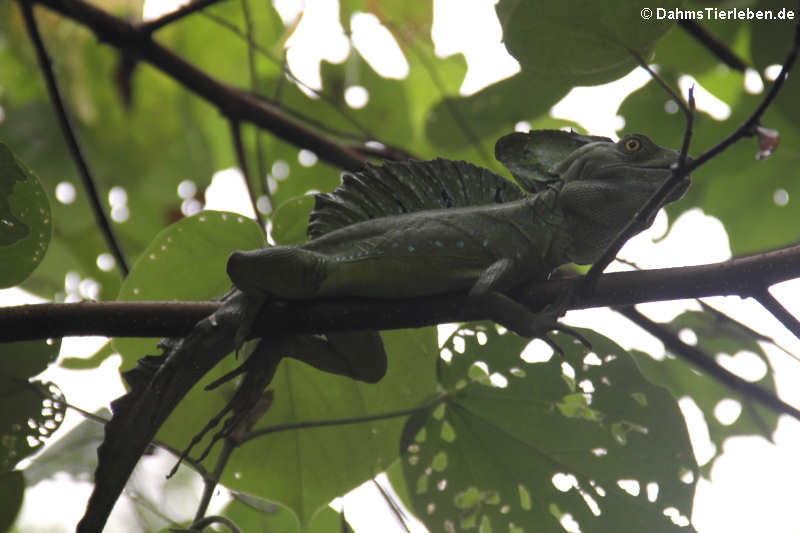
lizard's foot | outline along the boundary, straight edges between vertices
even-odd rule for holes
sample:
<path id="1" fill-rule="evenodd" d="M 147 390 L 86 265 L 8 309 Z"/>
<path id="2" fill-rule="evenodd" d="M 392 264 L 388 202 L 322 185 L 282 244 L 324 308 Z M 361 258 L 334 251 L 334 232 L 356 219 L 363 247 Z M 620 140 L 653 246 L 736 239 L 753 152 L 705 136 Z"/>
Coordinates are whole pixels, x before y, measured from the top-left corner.
<path id="1" fill-rule="evenodd" d="M 574 337 L 591 350 L 591 346 L 587 339 L 575 330 L 559 323 L 558 318 L 563 315 L 570 301 L 570 296 L 560 298 L 557 302 L 536 313 L 504 294 L 496 291 L 492 291 L 472 297 L 479 301 L 477 303 L 489 311 L 489 317 L 503 326 L 521 336 L 531 338 L 541 338 L 556 352 L 563 356 L 564 350 L 552 339 L 547 334 L 552 331 L 561 331 Z"/>
<path id="2" fill-rule="evenodd" d="M 522 327 L 513 327 L 509 329 L 522 336 L 533 338 L 539 338 L 549 345 L 552 349 L 562 357 L 564 356 L 564 350 L 550 336 L 550 332 L 557 331 L 568 334 L 573 337 L 586 347 L 587 350 L 592 350 L 591 344 L 583 335 L 573 328 L 560 323 L 556 320 L 560 316 L 557 312 L 547 308 L 534 316 L 532 321 L 530 321 Z"/>

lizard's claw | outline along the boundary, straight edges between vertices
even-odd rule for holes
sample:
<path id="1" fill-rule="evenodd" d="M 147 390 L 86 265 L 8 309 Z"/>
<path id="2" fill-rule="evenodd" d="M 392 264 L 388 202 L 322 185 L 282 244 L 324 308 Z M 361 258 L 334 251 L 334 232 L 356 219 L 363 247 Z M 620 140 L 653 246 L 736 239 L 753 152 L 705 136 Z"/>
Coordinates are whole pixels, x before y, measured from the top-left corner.
<path id="1" fill-rule="evenodd" d="M 592 351 L 592 344 L 583 335 L 573 328 L 558 323 L 554 323 L 549 326 L 550 329 L 538 335 L 537 338 L 539 338 L 545 342 L 557 353 L 563 358 L 564 356 L 564 351 L 553 339 L 549 337 L 549 331 L 559 331 L 567 334 L 573 337 L 581 343 L 588 351 Z"/>

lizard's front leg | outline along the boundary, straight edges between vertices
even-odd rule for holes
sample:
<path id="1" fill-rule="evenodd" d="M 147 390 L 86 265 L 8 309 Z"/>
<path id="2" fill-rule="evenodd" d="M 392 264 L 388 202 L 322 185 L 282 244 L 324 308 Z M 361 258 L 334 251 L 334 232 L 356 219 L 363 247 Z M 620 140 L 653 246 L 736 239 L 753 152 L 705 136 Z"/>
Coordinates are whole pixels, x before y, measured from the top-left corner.
<path id="1" fill-rule="evenodd" d="M 521 266 L 509 258 L 503 258 L 498 260 L 486 269 L 469 292 L 469 297 L 479 305 L 486 309 L 491 319 L 521 336 L 541 338 L 557 352 L 563 354 L 563 350 L 547 335 L 549 331 L 563 331 L 573 336 L 589 348 L 591 348 L 587 340 L 573 329 L 563 325 L 558 322 L 559 315 L 557 310 L 550 306 L 538 313 L 534 313 L 526 307 L 503 293 L 517 284 L 519 279 L 524 279 L 519 275 Z"/>

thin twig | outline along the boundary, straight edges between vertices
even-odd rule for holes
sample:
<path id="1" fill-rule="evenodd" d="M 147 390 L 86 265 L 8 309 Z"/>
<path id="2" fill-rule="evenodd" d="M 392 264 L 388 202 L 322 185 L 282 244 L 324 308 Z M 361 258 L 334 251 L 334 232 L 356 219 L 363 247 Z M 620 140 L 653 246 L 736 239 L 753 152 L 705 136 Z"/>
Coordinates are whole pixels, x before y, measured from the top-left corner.
<path id="1" fill-rule="evenodd" d="M 252 207 L 254 211 L 254 215 L 262 232 L 265 232 L 265 223 L 258 208 L 256 194 L 253 188 L 251 177 L 249 173 L 245 152 L 241 137 L 241 127 L 239 122 L 232 120 L 230 124 L 238 165 L 243 175 Z"/>
<path id="2" fill-rule="evenodd" d="M 399 504 L 374 477 L 371 481 L 381 494 L 385 501 L 389 506 L 397 522 L 403 529 L 407 533 L 411 533 L 406 516 Z"/>
<path id="3" fill-rule="evenodd" d="M 193 522 L 197 523 L 204 517 L 209 505 L 215 489 L 229 460 L 231 455 L 238 445 L 229 439 L 225 439 L 223 447 L 218 457 L 214 470 L 209 477 L 204 478 L 204 488 L 201 499 L 198 505 Z"/>
<path id="4" fill-rule="evenodd" d="M 688 149 L 691 140 L 694 120 L 694 100 L 693 91 L 690 87 L 689 93 L 687 118 L 683 144 L 676 167 L 670 176 L 645 204 L 642 208 L 637 211 L 632 219 L 608 247 L 600 258 L 593 265 L 584 278 L 579 291 L 582 296 L 588 295 L 593 291 L 599 277 L 605 269 L 614 259 L 627 240 L 640 231 L 652 214 L 659 208 L 670 193 L 689 173 L 686 162 Z"/>
<path id="5" fill-rule="evenodd" d="M 277 65 L 281 66 L 281 71 L 294 83 L 326 102 L 343 118 L 361 132 L 360 136 L 347 132 L 341 132 L 336 134 L 344 138 L 350 138 L 364 142 L 374 137 L 367 128 L 358 122 L 347 109 L 342 106 L 340 101 L 323 91 L 315 89 L 296 77 L 286 63 L 285 54 L 280 61 L 272 54 L 239 28 L 228 21 L 211 13 L 203 13 L 204 16 L 231 32 L 253 48 L 257 52 Z M 264 98 L 275 105 L 279 105 L 278 100 L 279 94 L 276 93 L 273 99 Z M 280 88 L 282 78 L 279 78 L 276 91 Z"/>
<path id="6" fill-rule="evenodd" d="M 219 515 L 215 515 L 200 519 L 191 524 L 189 531 L 201 531 L 209 526 L 217 523 L 225 525 L 232 533 L 242 533 L 242 530 L 230 519 L 224 516 Z"/>
<path id="7" fill-rule="evenodd" d="M 628 306 L 615 309 L 664 343 L 665 347 L 671 352 L 701 369 L 723 384 L 746 397 L 756 401 L 773 411 L 791 416 L 800 422 L 800 410 L 786 403 L 772 393 L 753 383 L 747 381 L 727 370 L 715 362 L 712 357 L 696 347 L 683 342 L 671 331 L 663 325 L 653 321 L 643 315 L 632 306 Z"/>
<path id="8" fill-rule="evenodd" d="M 56 112 L 60 125 L 72 157 L 77 167 L 87 194 L 97 224 L 123 275 L 127 276 L 129 269 L 127 261 L 120 245 L 103 208 L 95 182 L 68 116 L 58 84 L 52 69 L 51 62 L 44 43 L 39 32 L 32 10 L 33 3 L 27 0 L 20 0 L 20 4 L 27 31 L 36 51 L 37 58 L 44 77 L 49 95 Z"/>
<path id="9" fill-rule="evenodd" d="M 719 143 L 688 164 L 687 171 L 691 172 L 726 149 L 745 136 L 753 136 L 754 128 L 759 124 L 761 117 L 772 103 L 782 87 L 797 58 L 800 47 L 800 22 L 795 26 L 795 33 L 792 46 L 783 64 L 781 71 L 761 103 L 751 116 L 730 135 Z"/>
<path id="10" fill-rule="evenodd" d="M 154 20 L 143 23 L 139 25 L 140 30 L 148 35 L 167 25 L 177 21 L 187 16 L 221 1 L 222 0 L 196 0 L 174 11 L 164 15 Z"/>
<path id="11" fill-rule="evenodd" d="M 784 62 L 780 73 L 761 103 L 746 121 L 736 129 L 733 133 L 692 161 L 686 161 L 688 144 L 691 137 L 690 126 L 687 121 L 686 132 L 678 166 L 667 181 L 637 214 L 620 235 L 605 252 L 599 261 L 595 263 L 587 274 L 579 292 L 584 296 L 590 293 L 600 274 L 614 258 L 624 242 L 634 233 L 633 228 L 638 225 L 637 219 L 646 219 L 640 215 L 644 213 L 648 214 L 652 213 L 668 194 L 673 185 L 696 169 L 718 155 L 739 140 L 754 133 L 754 129 L 759 123 L 761 117 L 771 104 L 782 87 L 789 72 L 795 63 L 800 47 L 800 22 L 796 25 L 794 39 L 790 50 Z M 693 108 L 693 97 L 690 90 L 690 108 Z"/>
<path id="12" fill-rule="evenodd" d="M 680 19 L 677 24 L 684 30 L 724 63 L 731 68 L 738 71 L 743 72 L 749 68 L 746 62 L 704 26 L 695 20 L 685 19 Z"/>
<path id="13" fill-rule="evenodd" d="M 103 10 L 83 0 L 28 0 L 41 4 L 85 26 L 93 32 L 98 39 L 121 50 L 135 55 L 168 75 L 192 92 L 214 105 L 228 119 L 251 123 L 268 130 L 287 142 L 312 151 L 321 159 L 346 170 L 358 170 L 367 160 L 348 147 L 320 133 L 250 93 L 219 81 L 152 39 L 129 22 L 109 14 Z"/>
<path id="14" fill-rule="evenodd" d="M 780 322 L 787 329 L 797 338 L 800 339 L 800 321 L 793 315 L 765 288 L 752 294 L 752 297 L 755 299 Z"/>
<path id="15" fill-rule="evenodd" d="M 642 68 L 646 70 L 651 77 L 653 79 L 668 93 L 683 112 L 687 120 L 690 120 L 691 110 L 681 95 L 670 86 L 668 82 L 661 77 L 658 73 L 653 70 L 641 54 L 637 51 L 633 49 L 628 49 L 628 51 L 639 63 Z"/>

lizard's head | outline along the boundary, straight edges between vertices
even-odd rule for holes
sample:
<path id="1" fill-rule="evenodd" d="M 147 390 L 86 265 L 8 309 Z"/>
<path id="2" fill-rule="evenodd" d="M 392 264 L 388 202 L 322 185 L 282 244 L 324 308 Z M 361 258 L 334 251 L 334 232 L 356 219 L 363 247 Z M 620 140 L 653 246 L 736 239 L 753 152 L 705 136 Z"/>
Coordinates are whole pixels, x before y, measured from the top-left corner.
<path id="1" fill-rule="evenodd" d="M 677 165 L 680 153 L 675 150 L 659 146 L 646 136 L 641 134 L 628 134 L 617 142 L 596 142 L 588 144 L 573 153 L 560 166 L 562 180 L 566 183 L 578 181 L 585 182 L 589 181 L 615 188 L 626 193 L 646 196 L 642 203 L 653 194 L 670 175 L 673 168 Z M 690 185 L 687 177 L 672 192 L 666 199 L 666 204 L 678 200 Z"/>
<path id="2" fill-rule="evenodd" d="M 681 155 L 678 151 L 659 146 L 643 134 L 629 134 L 617 142 L 596 142 L 588 144 L 575 151 L 558 166 L 563 184 L 559 196 L 559 202 L 565 214 L 584 235 L 576 236 L 579 242 L 592 243 L 576 261 L 590 264 L 605 247 L 670 176 Z M 689 187 L 688 175 L 669 194 L 664 203 L 673 202 L 681 198 Z M 652 223 L 654 215 L 646 222 Z"/>

